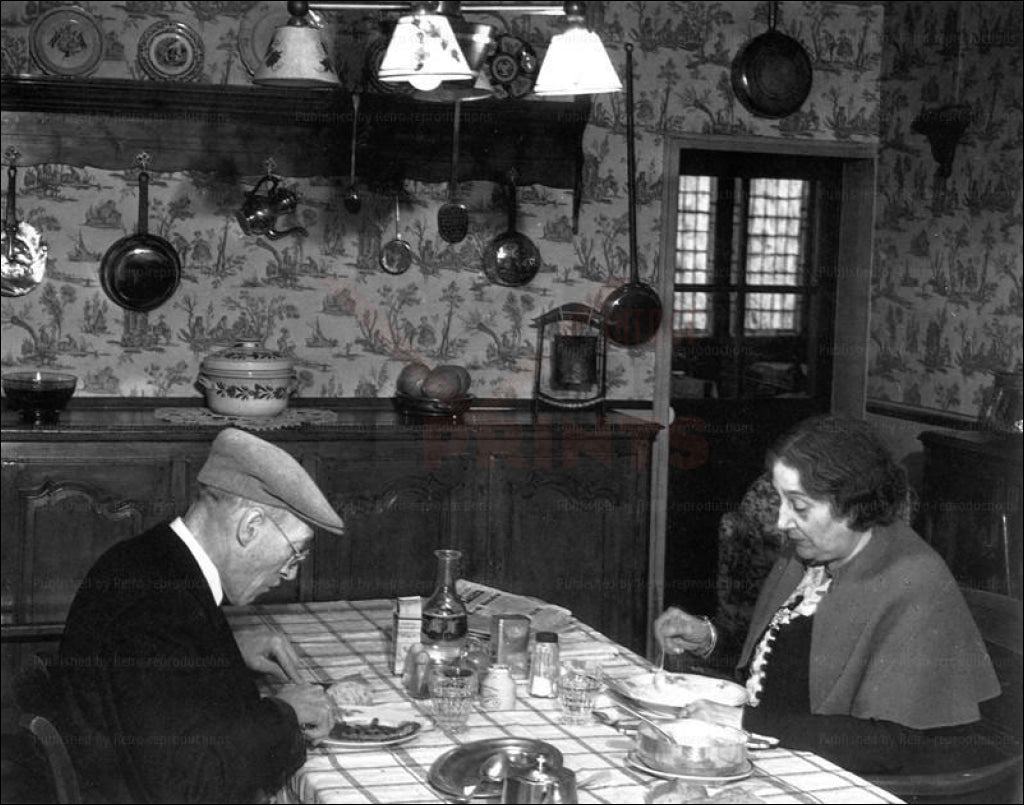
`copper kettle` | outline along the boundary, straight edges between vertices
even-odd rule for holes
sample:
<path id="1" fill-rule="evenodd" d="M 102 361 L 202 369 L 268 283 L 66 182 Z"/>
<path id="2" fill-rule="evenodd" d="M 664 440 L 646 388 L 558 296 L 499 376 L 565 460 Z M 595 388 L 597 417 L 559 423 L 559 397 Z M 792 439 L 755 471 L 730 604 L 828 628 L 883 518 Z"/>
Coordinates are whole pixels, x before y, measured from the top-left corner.
<path id="1" fill-rule="evenodd" d="M 293 213 L 298 206 L 298 197 L 294 192 L 280 185 L 281 178 L 268 172 L 247 194 L 241 210 L 236 213 L 236 217 L 245 235 L 261 235 L 273 240 L 292 234 L 307 236 L 307 230 L 301 225 L 282 230 L 276 229 L 277 217 Z M 269 182 L 269 186 L 265 193 L 259 193 L 260 189 Z"/>

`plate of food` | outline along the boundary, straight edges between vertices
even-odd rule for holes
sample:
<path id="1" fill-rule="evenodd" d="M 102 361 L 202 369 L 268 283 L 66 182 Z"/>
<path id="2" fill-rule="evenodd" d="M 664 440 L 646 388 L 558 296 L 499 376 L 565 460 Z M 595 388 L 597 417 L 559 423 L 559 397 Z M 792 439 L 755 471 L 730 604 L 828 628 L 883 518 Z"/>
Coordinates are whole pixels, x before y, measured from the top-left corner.
<path id="1" fill-rule="evenodd" d="M 695 701 L 703 699 L 730 706 L 741 706 L 747 702 L 747 690 L 742 686 L 728 680 L 698 674 L 678 673 L 655 673 L 651 672 L 620 679 L 606 678 L 607 686 L 612 692 L 629 700 L 648 710 L 675 717 L 681 714 L 677 711 Z"/>
<path id="2" fill-rule="evenodd" d="M 412 708 L 399 705 L 362 706 L 337 708 L 335 725 L 323 743 L 327 747 L 352 749 L 375 748 L 397 745 L 413 740 L 426 726 L 418 717 L 419 713 Z"/>
<path id="3" fill-rule="evenodd" d="M 32 26 L 29 36 L 30 53 L 37 64 L 46 74 L 68 76 L 84 76 L 94 72 L 104 55 L 105 39 L 98 21 L 79 7 L 58 7 L 51 9 L 40 16 Z"/>

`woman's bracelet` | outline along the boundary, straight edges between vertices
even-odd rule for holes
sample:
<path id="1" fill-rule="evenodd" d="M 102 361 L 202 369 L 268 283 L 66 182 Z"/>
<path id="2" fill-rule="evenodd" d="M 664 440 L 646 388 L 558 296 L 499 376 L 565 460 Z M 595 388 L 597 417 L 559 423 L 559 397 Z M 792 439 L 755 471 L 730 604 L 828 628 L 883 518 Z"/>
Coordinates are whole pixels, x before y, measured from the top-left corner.
<path id="1" fill-rule="evenodd" d="M 710 635 L 710 642 L 707 648 L 702 651 L 700 655 L 703 659 L 709 657 L 713 652 L 717 644 L 718 638 L 718 634 L 717 630 L 709 617 L 705 615 L 700 619 L 707 625 Z"/>

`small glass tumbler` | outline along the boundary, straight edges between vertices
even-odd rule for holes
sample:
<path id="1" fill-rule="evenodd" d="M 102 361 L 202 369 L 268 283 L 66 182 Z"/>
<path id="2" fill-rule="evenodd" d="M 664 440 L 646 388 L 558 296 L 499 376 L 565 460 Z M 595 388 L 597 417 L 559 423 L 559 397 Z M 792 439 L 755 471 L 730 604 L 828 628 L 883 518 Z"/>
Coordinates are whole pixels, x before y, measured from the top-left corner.
<path id="1" fill-rule="evenodd" d="M 432 701 L 434 718 L 438 725 L 452 732 L 458 732 L 465 729 L 478 692 L 478 677 L 474 670 L 466 666 L 448 664 L 435 666 L 430 677 L 429 688 Z"/>
<path id="2" fill-rule="evenodd" d="M 593 719 L 592 713 L 597 695 L 601 687 L 601 668 L 597 662 L 578 662 L 563 663 L 559 688 L 559 699 L 562 714 L 561 723 L 571 725 L 585 725 L 591 723 Z"/>

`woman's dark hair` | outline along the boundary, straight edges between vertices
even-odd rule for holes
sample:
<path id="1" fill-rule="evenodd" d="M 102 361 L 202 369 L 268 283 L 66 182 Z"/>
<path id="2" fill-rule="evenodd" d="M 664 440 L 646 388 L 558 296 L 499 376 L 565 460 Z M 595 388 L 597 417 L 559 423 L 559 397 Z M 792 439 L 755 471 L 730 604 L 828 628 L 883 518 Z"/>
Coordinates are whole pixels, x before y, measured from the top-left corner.
<path id="1" fill-rule="evenodd" d="M 905 474 L 872 427 L 864 421 L 840 415 L 821 415 L 804 420 L 783 436 L 770 448 L 766 456 L 766 467 L 770 470 L 777 460 L 798 471 L 803 488 L 811 498 L 829 501 L 837 517 L 847 518 L 849 527 L 855 530 L 865 530 L 876 525 L 886 525 L 897 519 L 907 500 L 907 483 Z"/>

